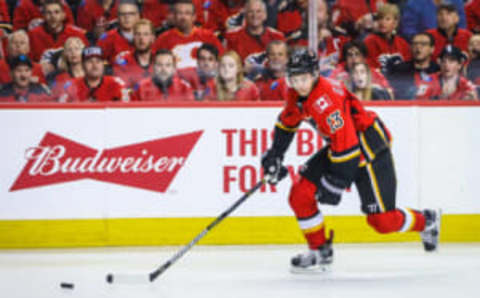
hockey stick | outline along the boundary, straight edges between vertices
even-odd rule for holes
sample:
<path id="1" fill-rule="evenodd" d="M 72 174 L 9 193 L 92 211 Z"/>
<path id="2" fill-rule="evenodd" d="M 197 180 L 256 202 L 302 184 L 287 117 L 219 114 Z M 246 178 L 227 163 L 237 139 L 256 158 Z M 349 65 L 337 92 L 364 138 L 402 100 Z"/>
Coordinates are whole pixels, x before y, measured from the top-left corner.
<path id="1" fill-rule="evenodd" d="M 239 199 L 212 222 L 199 234 L 191 241 L 181 249 L 171 258 L 151 273 L 147 274 L 129 274 L 123 273 L 115 274 L 109 273 L 106 277 L 106 281 L 109 283 L 116 283 L 133 284 L 153 282 L 156 278 L 164 272 L 188 251 L 212 229 L 228 216 L 262 186 L 266 182 L 266 178 L 264 178 L 260 181 L 248 191 Z M 278 181 L 282 180 L 287 175 L 288 171 L 285 167 L 282 167 L 278 179 Z"/>

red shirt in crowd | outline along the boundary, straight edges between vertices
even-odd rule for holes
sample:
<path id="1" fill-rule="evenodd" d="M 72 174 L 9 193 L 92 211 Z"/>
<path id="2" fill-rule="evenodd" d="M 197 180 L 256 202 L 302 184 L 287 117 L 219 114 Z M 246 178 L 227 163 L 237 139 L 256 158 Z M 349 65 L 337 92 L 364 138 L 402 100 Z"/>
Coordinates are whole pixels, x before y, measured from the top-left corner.
<path id="1" fill-rule="evenodd" d="M 52 81 L 51 80 L 50 86 L 52 97 L 56 100 L 58 100 L 61 96 L 61 95 L 65 93 L 66 89 L 70 84 L 69 82 L 75 79 L 69 72 L 63 72 L 56 74 Z"/>
<path id="2" fill-rule="evenodd" d="M 480 32 L 480 0 L 470 0 L 469 2 L 465 4 L 465 9 L 467 24 L 468 29 L 474 32 Z"/>
<path id="3" fill-rule="evenodd" d="M 337 0 L 332 8 L 332 18 L 335 25 L 340 25 L 344 24 L 355 23 L 362 17 L 370 13 L 376 13 L 381 6 L 387 2 L 386 0 L 360 0 L 356 1 L 348 0 Z"/>
<path id="4" fill-rule="evenodd" d="M 97 42 L 97 45 L 102 48 L 103 53 L 104 57 L 110 64 L 114 64 L 115 59 L 118 54 L 125 51 L 135 51 L 133 41 L 129 41 L 128 39 L 123 36 L 119 29 L 113 29 L 107 32 L 106 32 L 101 36 Z"/>
<path id="5" fill-rule="evenodd" d="M 285 40 L 284 34 L 270 27 L 266 27 L 261 35 L 254 35 L 250 34 L 245 26 L 233 30 L 225 34 L 226 44 L 227 49 L 236 51 L 239 54 L 243 61 L 248 58 L 249 55 L 253 55 L 258 54 L 265 52 L 267 46 L 271 41 L 278 40 Z"/>
<path id="6" fill-rule="evenodd" d="M 43 22 L 43 17 L 41 9 L 42 9 L 41 5 L 36 5 L 33 0 L 19 0 L 14 10 L 13 19 L 13 26 L 14 30 L 22 29 L 29 30 L 39 25 Z M 73 15 L 71 10 L 68 4 L 63 0 L 62 0 L 63 4 L 64 11 L 66 12 L 66 23 L 71 24 L 75 23 Z"/>
<path id="7" fill-rule="evenodd" d="M 97 23 L 111 23 L 117 19 L 118 0 L 113 0 L 109 8 L 105 9 L 101 2 L 97 0 L 83 0 L 77 8 L 77 25 L 82 28 L 89 32 L 93 30 Z"/>
<path id="8" fill-rule="evenodd" d="M 194 27 L 192 31 L 189 35 L 185 35 L 175 28 L 169 30 L 161 34 L 154 43 L 152 50 L 154 53 L 160 49 L 166 49 L 171 50 L 177 59 L 177 69 L 180 69 L 188 67 L 196 67 L 197 64 L 196 59 L 196 50 L 204 43 L 210 43 L 218 49 L 220 55 L 223 54 L 223 46 L 215 35 L 209 30 L 197 27 Z"/>
<path id="9" fill-rule="evenodd" d="M 213 80 L 213 78 L 201 78 L 197 72 L 197 68 L 194 67 L 184 68 L 185 69 L 178 70 L 178 75 L 183 79 L 189 83 L 193 91 L 196 100 L 202 100 L 211 92 L 208 86 L 209 81 Z"/>
<path id="10" fill-rule="evenodd" d="M 233 101 L 256 101 L 260 100 L 260 95 L 259 90 L 256 85 L 252 82 L 248 80 L 244 80 L 241 85 L 241 86 L 235 93 Z M 205 99 L 214 101 L 218 101 L 216 80 L 212 80 L 208 82 L 208 87 L 211 92 L 205 97 Z"/>
<path id="11" fill-rule="evenodd" d="M 178 76 L 174 75 L 171 82 L 170 86 L 166 86 L 163 88 L 154 82 L 153 78 L 146 78 L 140 81 L 135 88 L 134 99 L 140 101 L 172 101 L 176 102 L 181 101 L 194 101 L 194 96 L 193 91 L 190 85 L 185 81 Z"/>
<path id="12" fill-rule="evenodd" d="M 365 38 L 364 42 L 367 48 L 368 54 L 367 62 L 371 67 L 375 68 L 379 68 L 385 65 L 389 59 L 393 59 L 397 58 L 402 62 L 411 60 L 411 53 L 409 44 L 402 38 L 397 35 L 393 35 L 393 38 L 389 40 L 385 38 L 379 34 L 370 34 Z"/>
<path id="13" fill-rule="evenodd" d="M 449 44 L 450 44 L 460 49 L 466 53 L 468 52 L 468 46 L 469 40 L 472 35 L 470 31 L 463 29 L 457 28 L 454 35 L 452 39 L 448 38 L 443 30 L 439 29 L 431 29 L 426 31 L 434 37 L 435 41 L 435 45 L 434 52 L 432 56 L 432 61 L 436 61 L 443 49 Z"/>
<path id="14" fill-rule="evenodd" d="M 66 40 L 70 37 L 79 37 L 83 41 L 85 45 L 89 44 L 86 38 L 85 34 L 85 30 L 75 26 L 68 24 L 66 24 L 61 32 L 57 34 L 53 34 L 49 32 L 45 25 L 39 26 L 33 29 L 28 31 L 30 42 L 30 46 L 31 50 L 29 55 L 33 61 L 38 62 L 44 53 L 46 51 L 52 49 L 56 50 L 63 47 Z"/>
<path id="15" fill-rule="evenodd" d="M 370 69 L 371 74 L 372 78 L 372 83 L 380 86 L 386 89 L 390 90 L 392 89 L 388 81 L 382 73 L 377 69 Z M 345 67 L 345 63 L 343 62 L 344 63 L 339 63 L 337 66 L 330 75 L 329 78 L 331 78 L 340 81 L 346 82 L 349 78 L 349 74 Z"/>
<path id="16" fill-rule="evenodd" d="M 0 0 L 0 24 L 9 24 L 11 21 L 8 7 L 6 1 L 7 0 Z"/>
<path id="17" fill-rule="evenodd" d="M 118 54 L 113 65 L 113 70 L 115 75 L 121 78 L 126 84 L 127 88 L 132 88 L 140 81 L 145 78 L 150 77 L 153 72 L 153 54 L 148 66 L 144 67 L 140 65 L 134 52 L 126 51 Z"/>
<path id="18" fill-rule="evenodd" d="M 90 88 L 84 78 L 76 78 L 66 83 L 64 87 L 65 89 L 64 93 L 60 96 L 59 101 L 62 102 L 87 102 L 85 101 L 96 102 L 123 101 L 126 102 L 130 101 L 130 93 L 121 79 L 117 77 L 104 75 L 99 86 L 92 88 Z"/>
<path id="19" fill-rule="evenodd" d="M 142 9 L 142 17 L 149 19 L 153 23 L 155 28 L 161 27 L 165 22 L 170 11 L 170 6 L 169 1 L 153 0 L 143 0 Z M 205 22 L 205 15 L 203 7 L 203 0 L 192 0 L 195 7 L 196 15 L 196 23 L 203 25 Z"/>
<path id="20" fill-rule="evenodd" d="M 50 92 L 47 86 L 42 84 L 36 83 L 31 83 L 28 90 L 19 90 L 14 87 L 12 82 L 8 84 L 3 86 L 0 90 L 0 103 L 9 102 L 13 103 L 16 102 L 25 102 L 36 103 L 53 102 L 53 98 L 50 96 Z"/>
<path id="21" fill-rule="evenodd" d="M 259 90 L 260 96 L 260 100 L 265 101 L 281 101 L 286 99 L 288 94 L 288 86 L 285 77 L 277 79 L 264 77 L 254 82 Z"/>
<path id="22" fill-rule="evenodd" d="M 11 70 L 10 66 L 7 61 L 2 59 L 1 61 L 0 59 L 0 84 L 3 85 L 11 82 L 12 81 L 11 74 Z M 37 63 L 32 63 L 32 76 L 33 82 L 45 84 L 47 82 L 46 81 L 41 65 Z"/>
<path id="23" fill-rule="evenodd" d="M 302 12 L 298 7 L 294 1 L 282 1 L 278 7 L 277 22 L 277 29 L 282 32 L 288 37 L 292 32 L 300 30 L 302 26 L 303 21 Z"/>
<path id="24" fill-rule="evenodd" d="M 235 0 L 231 1 L 217 0 L 205 0 L 203 5 L 206 10 L 207 17 L 206 18 L 205 28 L 213 30 L 213 31 L 223 33 L 228 31 L 239 27 L 243 25 L 244 23 L 243 9 L 246 1 L 244 0 Z M 228 2 L 232 3 L 234 4 L 229 5 Z"/>
<path id="25" fill-rule="evenodd" d="M 436 84 L 433 94 L 432 99 L 447 100 L 463 100 L 467 98 L 469 94 L 476 93 L 476 89 L 474 84 L 463 76 L 459 76 L 457 83 L 456 90 L 452 93 L 450 95 L 446 96 L 442 94 L 442 82 L 440 74 L 436 74 L 435 82 Z"/>

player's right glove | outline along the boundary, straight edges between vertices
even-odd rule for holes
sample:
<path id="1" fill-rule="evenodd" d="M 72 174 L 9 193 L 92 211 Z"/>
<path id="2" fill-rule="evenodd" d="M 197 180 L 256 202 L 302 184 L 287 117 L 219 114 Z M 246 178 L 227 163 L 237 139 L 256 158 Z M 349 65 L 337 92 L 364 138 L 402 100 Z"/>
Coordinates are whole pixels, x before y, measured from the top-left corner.
<path id="1" fill-rule="evenodd" d="M 270 150 L 266 151 L 262 157 L 261 163 L 264 172 L 264 176 L 267 182 L 274 185 L 280 181 L 283 177 L 283 173 L 282 169 L 285 167 L 282 167 L 283 156 L 277 154 L 274 150 L 270 149 Z"/>

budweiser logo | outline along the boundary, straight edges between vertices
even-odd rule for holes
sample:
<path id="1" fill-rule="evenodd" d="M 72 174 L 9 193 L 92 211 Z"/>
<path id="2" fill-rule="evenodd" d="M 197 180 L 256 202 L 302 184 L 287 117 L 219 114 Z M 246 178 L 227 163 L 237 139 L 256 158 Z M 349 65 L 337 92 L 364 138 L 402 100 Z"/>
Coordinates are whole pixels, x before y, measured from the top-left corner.
<path id="1" fill-rule="evenodd" d="M 91 179 L 150 190 L 160 192 L 165 192 L 177 173 L 184 165 L 188 156 L 203 132 L 203 131 L 189 133 L 105 150 L 97 150 L 49 132 L 45 134 L 39 145 L 26 150 L 25 155 L 27 163 L 10 189 L 12 191 L 84 179 Z"/>

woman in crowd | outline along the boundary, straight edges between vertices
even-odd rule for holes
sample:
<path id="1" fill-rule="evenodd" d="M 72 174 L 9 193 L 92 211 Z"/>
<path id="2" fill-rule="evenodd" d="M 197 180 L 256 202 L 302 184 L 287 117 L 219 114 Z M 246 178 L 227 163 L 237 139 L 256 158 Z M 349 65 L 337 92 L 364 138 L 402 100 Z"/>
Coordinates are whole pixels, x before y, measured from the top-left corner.
<path id="1" fill-rule="evenodd" d="M 349 76 L 349 82 L 348 86 L 349 90 L 355 94 L 360 100 L 368 101 L 373 100 L 391 100 L 391 97 L 388 91 L 380 86 L 372 83 L 372 76 L 369 68 L 367 64 L 363 62 L 354 64 L 350 71 Z"/>

